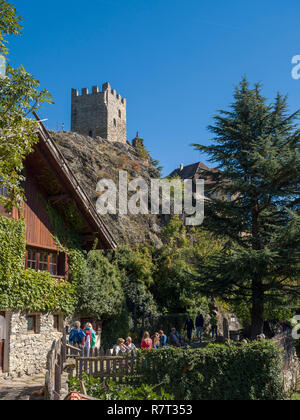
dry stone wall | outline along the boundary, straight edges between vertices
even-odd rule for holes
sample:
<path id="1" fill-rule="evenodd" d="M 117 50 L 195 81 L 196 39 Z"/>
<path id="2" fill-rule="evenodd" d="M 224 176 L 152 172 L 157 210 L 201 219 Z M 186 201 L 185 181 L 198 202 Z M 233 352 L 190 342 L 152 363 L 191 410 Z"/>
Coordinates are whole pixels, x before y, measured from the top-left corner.
<path id="1" fill-rule="evenodd" d="M 10 324 L 9 347 L 9 376 L 13 377 L 18 376 L 39 374 L 44 372 L 46 368 L 47 355 L 54 340 L 58 339 L 63 335 L 59 332 L 55 332 L 53 327 L 54 323 L 53 314 L 41 314 L 36 317 L 39 318 L 38 325 L 39 333 L 29 333 L 27 330 L 27 321 L 26 314 L 18 312 L 14 312 L 11 316 Z"/>

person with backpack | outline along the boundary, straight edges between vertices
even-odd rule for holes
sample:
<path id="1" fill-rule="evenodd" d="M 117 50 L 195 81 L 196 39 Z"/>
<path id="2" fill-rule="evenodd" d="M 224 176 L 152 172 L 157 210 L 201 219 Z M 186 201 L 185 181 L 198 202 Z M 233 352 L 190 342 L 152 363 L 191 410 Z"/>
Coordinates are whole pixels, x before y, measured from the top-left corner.
<path id="1" fill-rule="evenodd" d="M 96 343 L 96 334 L 92 327 L 92 324 L 88 323 L 85 326 L 84 332 L 85 336 L 85 341 L 83 351 L 83 355 L 87 357 L 91 356 L 90 355 L 90 350 L 94 348 Z"/>
<path id="2" fill-rule="evenodd" d="M 85 341 L 84 341 L 86 336 L 84 332 L 81 329 L 81 323 L 78 321 L 77 320 L 74 324 L 74 328 L 71 330 L 69 338 L 69 344 L 73 345 L 74 347 L 83 348 Z"/>

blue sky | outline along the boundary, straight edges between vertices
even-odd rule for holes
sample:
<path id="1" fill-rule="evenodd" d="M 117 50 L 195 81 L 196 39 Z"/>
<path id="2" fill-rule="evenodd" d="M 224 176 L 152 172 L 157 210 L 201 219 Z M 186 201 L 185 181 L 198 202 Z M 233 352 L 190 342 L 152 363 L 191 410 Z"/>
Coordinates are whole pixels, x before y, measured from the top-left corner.
<path id="1" fill-rule="evenodd" d="M 291 78 L 292 57 L 300 53 L 300 31 L 299 27 L 300 3 L 296 1 L 260 0 L 243 1 L 239 0 L 185 0 L 96 0 L 90 1 L 66 0 L 62 1 L 12 0 L 18 11 L 24 18 L 24 33 L 22 37 L 15 37 L 10 40 L 10 61 L 15 66 L 23 64 L 41 83 L 41 87 L 49 89 L 56 104 L 44 107 L 40 112 L 41 118 L 48 118 L 47 127 L 54 130 L 60 129 L 62 122 L 69 131 L 70 125 L 70 88 L 90 87 L 109 81 L 119 94 L 127 98 L 128 140 L 134 138 L 138 129 L 154 158 L 159 159 L 166 175 L 182 163 L 186 165 L 200 160 L 207 162 L 205 157 L 189 146 L 193 142 L 207 144 L 212 140 L 207 128 L 218 109 L 225 108 L 231 103 L 234 85 L 246 74 L 250 82 L 261 81 L 264 85 L 264 95 L 272 99 L 278 91 L 289 94 L 290 111 L 300 108 L 300 81 Z"/>

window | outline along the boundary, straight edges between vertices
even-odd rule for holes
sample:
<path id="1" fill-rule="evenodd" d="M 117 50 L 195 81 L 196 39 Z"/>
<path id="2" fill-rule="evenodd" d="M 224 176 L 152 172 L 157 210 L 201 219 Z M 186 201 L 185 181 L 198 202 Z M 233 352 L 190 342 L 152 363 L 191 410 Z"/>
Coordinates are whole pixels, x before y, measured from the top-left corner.
<path id="1" fill-rule="evenodd" d="M 114 128 L 115 127 L 117 126 L 116 119 L 113 120 L 114 124 Z"/>
<path id="2" fill-rule="evenodd" d="M 57 267 L 57 254 L 51 253 L 49 255 L 49 267 L 48 271 L 53 275 L 57 275 L 58 272 Z"/>
<path id="3" fill-rule="evenodd" d="M 121 115 L 121 110 L 119 110 L 119 118 L 121 118 L 122 114 Z"/>
<path id="4" fill-rule="evenodd" d="M 61 318 L 59 314 L 54 314 L 53 317 L 53 327 L 54 331 L 59 332 L 63 331 L 62 330 L 61 325 Z"/>
<path id="5" fill-rule="evenodd" d="M 26 268 L 33 269 L 33 270 L 37 270 L 37 254 L 35 250 L 29 249 L 28 248 L 27 255 L 27 263 Z"/>
<path id="6" fill-rule="evenodd" d="M 28 315 L 27 318 L 27 332 L 33 334 L 38 334 L 40 329 L 40 324 L 39 315 Z"/>
<path id="7" fill-rule="evenodd" d="M 39 270 L 42 271 L 49 271 L 48 268 L 48 253 L 46 252 L 40 252 L 39 257 Z"/>
<path id="8" fill-rule="evenodd" d="M 66 271 L 64 270 L 65 266 L 64 261 L 65 263 L 65 254 L 59 254 L 55 252 L 50 252 L 46 250 L 39 250 L 31 248 L 27 248 L 26 257 L 25 267 L 28 269 L 32 269 L 38 271 L 47 271 L 53 276 L 59 276 L 57 275 L 64 276 Z M 60 266 L 60 270 L 58 270 L 58 263 L 59 259 L 61 263 Z"/>

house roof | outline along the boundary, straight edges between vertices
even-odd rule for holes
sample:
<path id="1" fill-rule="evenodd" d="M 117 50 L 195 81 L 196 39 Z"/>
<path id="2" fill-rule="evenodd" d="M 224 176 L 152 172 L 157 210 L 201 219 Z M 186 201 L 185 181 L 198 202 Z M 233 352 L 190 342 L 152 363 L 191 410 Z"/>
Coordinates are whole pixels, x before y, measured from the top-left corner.
<path id="1" fill-rule="evenodd" d="M 178 176 L 182 179 L 191 179 L 196 177 L 196 175 L 200 175 L 202 171 L 208 171 L 211 169 L 205 165 L 205 164 L 201 162 L 198 162 L 193 164 L 185 166 L 183 169 L 178 168 L 174 170 L 169 176 L 171 177 Z"/>
<path id="2" fill-rule="evenodd" d="M 85 222 L 84 232 L 91 235 L 91 241 L 97 237 L 100 242 L 102 248 L 109 249 L 116 249 L 117 243 L 97 212 L 95 207 L 82 188 L 66 161 L 62 154 L 56 146 L 49 133 L 39 119 L 36 113 L 33 114 L 39 123 L 39 128 L 38 133 L 39 141 L 35 146 L 36 158 L 45 165 L 45 161 L 51 168 L 51 174 L 58 178 L 59 192 L 56 185 L 55 187 L 52 181 L 45 181 L 43 186 L 51 193 L 53 201 L 66 198 L 76 204 L 78 210 Z M 36 176 L 42 178 L 47 178 L 47 174 L 43 173 L 40 168 L 41 164 L 35 167 Z M 28 159 L 35 159 L 29 155 Z"/>

